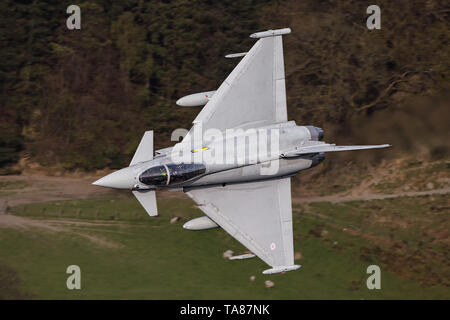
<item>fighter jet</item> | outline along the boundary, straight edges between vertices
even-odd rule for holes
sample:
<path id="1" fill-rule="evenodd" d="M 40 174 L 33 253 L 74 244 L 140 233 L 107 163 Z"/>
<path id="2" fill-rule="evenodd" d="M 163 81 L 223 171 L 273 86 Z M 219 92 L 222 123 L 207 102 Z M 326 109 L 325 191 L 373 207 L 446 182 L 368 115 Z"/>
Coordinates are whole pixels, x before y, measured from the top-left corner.
<path id="1" fill-rule="evenodd" d="M 287 121 L 286 93 L 282 37 L 292 31 L 288 28 L 253 33 L 250 37 L 258 40 L 248 52 L 227 55 L 226 58 L 242 58 L 237 65 L 217 90 L 199 93 L 183 97 L 176 102 L 180 106 L 204 106 L 194 121 L 191 129 L 180 142 L 169 148 L 153 151 L 153 131 L 146 131 L 129 166 L 112 173 L 94 182 L 94 185 L 131 191 L 150 216 L 158 215 L 155 191 L 164 188 L 185 192 L 206 215 L 189 221 L 182 226 L 188 230 L 203 230 L 220 227 L 250 250 L 250 254 L 234 257 L 240 259 L 257 256 L 271 267 L 262 273 L 271 274 L 300 269 L 294 262 L 291 192 L 291 177 L 301 171 L 314 167 L 323 161 L 327 152 L 383 148 L 391 145 L 340 146 L 323 142 L 324 130 L 314 126 L 298 126 L 294 121 Z"/>

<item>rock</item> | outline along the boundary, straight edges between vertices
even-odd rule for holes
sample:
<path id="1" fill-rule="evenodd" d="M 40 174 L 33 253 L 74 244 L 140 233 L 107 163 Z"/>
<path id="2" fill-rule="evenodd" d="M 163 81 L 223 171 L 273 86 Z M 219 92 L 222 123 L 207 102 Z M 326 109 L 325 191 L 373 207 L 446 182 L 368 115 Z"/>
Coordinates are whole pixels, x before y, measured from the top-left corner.
<path id="1" fill-rule="evenodd" d="M 337 246 L 338 245 L 338 241 L 334 241 L 333 244 L 333 246 Z"/>
<path id="2" fill-rule="evenodd" d="M 228 259 L 233 256 L 233 252 L 232 250 L 228 250 L 223 253 L 223 258 Z"/>
<path id="3" fill-rule="evenodd" d="M 4 201 L 2 205 L 0 201 L 0 214 L 8 214 L 10 209 L 9 204 L 8 206 L 8 201 Z"/>
<path id="4" fill-rule="evenodd" d="M 409 191 L 410 190 L 410 186 L 406 185 L 408 186 L 404 186 L 403 190 L 405 191 Z"/>
<path id="5" fill-rule="evenodd" d="M 321 231 L 321 236 L 323 237 L 328 235 L 328 231 L 324 229 L 324 230 Z"/>
<path id="6" fill-rule="evenodd" d="M 174 217 L 170 219 L 170 223 L 173 224 L 180 220 L 180 217 L 174 216 L 176 217 Z"/>
<path id="7" fill-rule="evenodd" d="M 302 255 L 300 252 L 295 252 L 294 257 L 295 261 L 296 260 L 302 259 L 303 256 Z"/>
<path id="8" fill-rule="evenodd" d="M 257 278 L 253 275 L 251 276 L 250 277 L 250 281 L 253 281 Z"/>
<path id="9" fill-rule="evenodd" d="M 266 280 L 265 282 L 265 286 L 266 288 L 270 288 L 274 287 L 275 284 L 273 284 L 275 283 L 269 280 Z"/>
<path id="10" fill-rule="evenodd" d="M 426 184 L 426 188 L 429 189 L 434 189 L 434 184 L 430 182 Z"/>

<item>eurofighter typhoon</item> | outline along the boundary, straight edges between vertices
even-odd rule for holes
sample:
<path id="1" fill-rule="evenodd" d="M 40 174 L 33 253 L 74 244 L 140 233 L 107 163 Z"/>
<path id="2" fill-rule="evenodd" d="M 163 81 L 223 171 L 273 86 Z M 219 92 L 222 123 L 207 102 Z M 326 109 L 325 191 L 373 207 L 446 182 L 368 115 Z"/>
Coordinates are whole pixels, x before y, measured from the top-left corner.
<path id="1" fill-rule="evenodd" d="M 323 129 L 312 126 L 299 126 L 293 121 L 287 121 L 287 111 L 282 36 L 292 32 L 289 28 L 254 33 L 250 37 L 258 40 L 248 52 L 229 54 L 227 58 L 243 58 L 217 90 L 189 95 L 178 100 L 177 104 L 184 107 L 205 105 L 193 122 L 193 126 L 180 142 L 169 148 L 153 151 L 153 131 L 146 131 L 129 166 L 95 181 L 94 185 L 131 191 L 150 216 L 158 215 L 155 191 L 164 188 L 183 191 L 192 199 L 206 215 L 189 221 L 182 226 L 188 230 L 204 230 L 220 226 L 252 252 L 235 258 L 240 259 L 257 256 L 272 267 L 262 272 L 266 274 L 278 273 L 299 269 L 300 265 L 294 264 L 291 192 L 291 177 L 322 162 L 327 152 L 382 148 L 390 145 L 339 146 L 321 141 L 324 135 Z"/>

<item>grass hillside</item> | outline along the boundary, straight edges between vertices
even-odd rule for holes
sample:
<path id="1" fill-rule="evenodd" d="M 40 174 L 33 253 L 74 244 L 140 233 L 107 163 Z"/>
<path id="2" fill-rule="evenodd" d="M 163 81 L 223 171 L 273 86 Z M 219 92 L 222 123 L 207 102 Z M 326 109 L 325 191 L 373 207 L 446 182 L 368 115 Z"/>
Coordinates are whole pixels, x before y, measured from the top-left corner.
<path id="1" fill-rule="evenodd" d="M 149 218 L 135 200 L 125 195 L 113 198 L 49 202 L 15 207 L 11 215 L 0 216 L 0 267 L 8 272 L 0 280 L 0 298 L 87 299 L 369 299 L 448 299 L 448 268 L 446 264 L 447 245 L 442 241 L 448 222 L 438 223 L 433 216 L 443 213 L 438 208 L 446 204 L 443 196 L 419 198 L 402 198 L 386 200 L 346 202 L 335 206 L 327 202 L 294 206 L 294 243 L 297 263 L 302 265 L 301 270 L 275 275 L 264 275 L 260 272 L 268 267 L 259 259 L 232 261 L 222 258 L 222 252 L 232 249 L 236 255 L 245 252 L 245 248 L 220 229 L 197 232 L 184 231 L 182 223 L 201 214 L 187 198 L 162 197 L 159 201 L 160 217 Z M 67 290 L 65 269 L 73 263 L 81 268 L 82 290 Z M 381 268 L 381 290 L 367 290 L 367 266 L 377 263 Z M 268 290 L 263 283 L 268 279 L 276 285 Z M 425 212 L 417 209 L 425 203 L 432 209 Z M 390 211 L 396 211 L 396 220 L 390 220 Z M 427 234 L 420 241 L 416 236 L 417 232 Z M 174 223 L 168 221 L 175 216 L 181 219 Z M 420 225 L 409 223 L 420 220 Z M 257 278 L 250 282 L 252 274 Z"/>

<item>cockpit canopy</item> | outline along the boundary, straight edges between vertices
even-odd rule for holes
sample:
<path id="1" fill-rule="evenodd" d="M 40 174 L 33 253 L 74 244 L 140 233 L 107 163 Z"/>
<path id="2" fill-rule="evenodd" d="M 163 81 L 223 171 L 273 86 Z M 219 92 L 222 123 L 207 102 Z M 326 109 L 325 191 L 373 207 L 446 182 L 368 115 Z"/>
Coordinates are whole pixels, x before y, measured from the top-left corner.
<path id="1" fill-rule="evenodd" d="M 144 184 L 154 186 L 161 187 L 169 185 L 176 185 L 194 178 L 206 172 L 206 167 L 202 164 L 169 164 L 152 167 L 148 169 L 142 173 L 139 177 L 139 181 Z"/>
<path id="2" fill-rule="evenodd" d="M 166 167 L 161 165 L 162 166 L 151 167 L 153 168 L 148 169 L 142 173 L 139 177 L 139 181 L 144 184 L 148 185 L 157 186 L 163 186 L 167 185 L 168 179 Z"/>

